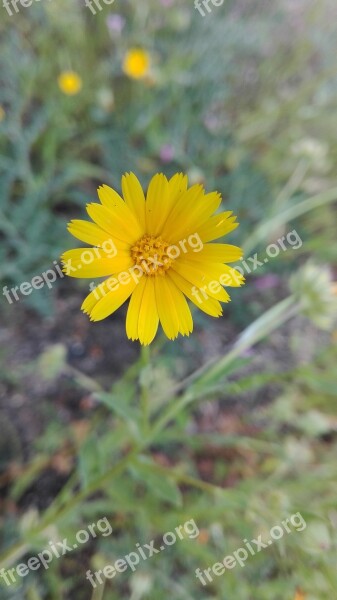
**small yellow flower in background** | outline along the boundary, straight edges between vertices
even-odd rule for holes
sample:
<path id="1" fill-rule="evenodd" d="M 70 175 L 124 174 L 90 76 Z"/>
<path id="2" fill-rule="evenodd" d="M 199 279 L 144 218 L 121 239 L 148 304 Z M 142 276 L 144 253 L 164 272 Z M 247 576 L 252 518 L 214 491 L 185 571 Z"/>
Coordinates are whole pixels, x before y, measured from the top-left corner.
<path id="1" fill-rule="evenodd" d="M 59 75 L 58 79 L 58 83 L 59 87 L 64 94 L 69 95 L 75 95 L 79 93 L 82 87 L 82 81 L 80 77 L 76 72 L 70 70 L 68 71 L 64 71 Z"/>
<path id="2" fill-rule="evenodd" d="M 224 286 L 240 287 L 245 280 L 240 272 L 223 263 L 237 262 L 242 256 L 241 248 L 227 244 L 209 242 L 220 238 L 239 226 L 231 211 L 216 213 L 221 203 L 221 196 L 218 192 L 205 193 L 202 184 L 195 184 L 188 188 L 187 176 L 179 173 L 168 180 L 163 174 L 157 174 L 152 178 L 145 196 L 140 183 L 134 173 L 123 175 L 122 182 L 123 198 L 106 184 L 98 188 L 99 203 L 87 204 L 87 212 L 92 221 L 72 220 L 67 227 L 74 237 L 95 247 L 69 250 L 62 255 L 63 269 L 67 275 L 79 278 L 90 278 L 109 277 L 97 287 L 90 283 L 91 292 L 83 302 L 82 309 L 94 321 L 102 320 L 112 314 L 130 297 L 126 321 L 126 331 L 129 339 L 138 340 L 145 345 L 150 344 L 156 335 L 159 323 L 167 337 L 173 340 L 180 334 L 188 336 L 193 331 L 193 320 L 186 297 L 206 314 L 215 317 L 222 316 L 221 302 L 227 302 L 231 299 Z"/>
<path id="3" fill-rule="evenodd" d="M 294 600 L 305 600 L 305 595 L 302 591 L 298 589 L 295 594 Z"/>
<path id="4" fill-rule="evenodd" d="M 6 114 L 4 109 L 0 104 L 0 122 L 2 122 L 5 118 Z"/>
<path id="5" fill-rule="evenodd" d="M 145 50 L 140 48 L 131 48 L 126 54 L 124 58 L 123 65 L 123 70 L 130 78 L 137 79 L 141 79 L 145 77 L 149 72 L 150 66 L 150 57 L 149 53 Z"/>

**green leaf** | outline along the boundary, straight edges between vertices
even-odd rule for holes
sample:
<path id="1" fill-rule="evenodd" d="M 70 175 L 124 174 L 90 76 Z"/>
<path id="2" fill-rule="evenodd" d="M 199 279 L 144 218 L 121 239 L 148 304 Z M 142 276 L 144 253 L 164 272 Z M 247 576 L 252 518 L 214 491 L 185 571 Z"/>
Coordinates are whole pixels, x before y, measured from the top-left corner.
<path id="1" fill-rule="evenodd" d="M 182 506 L 182 498 L 181 493 L 177 485 L 170 477 L 158 473 L 153 470 L 152 465 L 155 466 L 149 458 L 141 457 L 133 462 L 129 469 L 134 477 L 145 483 L 148 488 L 158 497 L 178 507 Z"/>
<path id="2" fill-rule="evenodd" d="M 41 377 L 46 380 L 50 380 L 54 379 L 64 370 L 66 362 L 66 356 L 67 352 L 66 347 L 62 344 L 56 344 L 46 349 L 38 359 L 37 369 L 40 376 Z"/>
<path id="3" fill-rule="evenodd" d="M 102 457 L 101 445 L 97 444 L 97 440 L 94 438 L 88 438 L 82 445 L 79 452 L 79 472 L 83 487 L 86 488 L 93 479 L 103 472 L 106 467 L 104 454 Z"/>
<path id="4" fill-rule="evenodd" d="M 124 420 L 128 422 L 137 423 L 138 415 L 138 411 L 133 407 L 127 404 L 124 397 L 120 395 L 113 393 L 99 392 L 95 394 L 95 398 L 115 413 Z"/>

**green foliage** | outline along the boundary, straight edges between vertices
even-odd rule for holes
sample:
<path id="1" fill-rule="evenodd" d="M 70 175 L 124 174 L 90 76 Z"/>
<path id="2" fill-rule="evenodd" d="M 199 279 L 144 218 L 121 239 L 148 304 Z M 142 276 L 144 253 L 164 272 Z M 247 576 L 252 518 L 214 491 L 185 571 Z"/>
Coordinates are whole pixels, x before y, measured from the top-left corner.
<path id="1" fill-rule="evenodd" d="M 118 188 L 123 171 L 135 170 L 145 186 L 154 171 L 186 171 L 191 179 L 223 192 L 224 206 L 238 215 L 241 224 L 228 241 L 243 244 L 250 255 L 296 227 L 304 243 L 296 252 L 284 252 L 249 277 L 246 292 L 234 295 L 228 352 L 196 372 L 194 361 L 202 356 L 212 333 L 209 318 L 196 314 L 197 332 L 193 341 L 168 345 L 161 340 L 149 365 L 143 356 L 113 384 L 104 384 L 73 366 L 61 341 L 41 350 L 39 358 L 12 372 L 1 366 L 2 383 L 20 393 L 28 376 L 36 378 L 47 394 L 66 380 L 67 391 L 84 390 L 81 407 L 89 402 L 92 413 L 83 412 L 76 422 L 64 423 L 64 412 L 47 403 L 46 428 L 27 457 L 7 416 L 1 414 L 1 470 L 8 461 L 12 469 L 0 476 L 9 500 L 0 535 L 5 567 L 24 562 L 47 546 L 50 540 L 75 539 L 76 532 L 106 516 L 114 530 L 110 536 L 99 536 L 50 565 L 49 570 L 32 571 L 9 590 L 0 582 L 0 600 L 29 600 L 90 599 L 92 591 L 84 573 L 98 570 L 135 550 L 136 544 L 161 543 L 163 535 L 193 518 L 201 533 L 197 538 L 184 537 L 131 572 L 122 573 L 95 590 L 92 600 L 159 598 L 222 600 L 295 600 L 296 589 L 303 589 L 306 600 L 331 600 L 337 588 L 336 467 L 336 348 L 331 344 L 333 291 L 328 270 L 335 265 L 337 254 L 335 230 L 336 88 L 336 29 L 332 1 L 308 2 L 302 12 L 285 1 L 227 2 L 202 19 L 189 0 L 167 6 L 154 0 L 113 5 L 127 21 L 122 35 L 107 29 L 108 7 L 94 17 L 83 4 L 62 0 L 35 2 L 11 18 L 2 10 L 0 29 L 0 104 L 6 112 L 0 124 L 0 277 L 4 285 L 17 285 L 48 269 L 70 243 L 65 221 L 84 216 L 84 204 L 95 199 L 95 187 L 103 181 Z M 307 528 L 283 536 L 278 542 L 203 587 L 195 576 L 195 568 L 207 569 L 257 536 L 267 537 L 271 528 L 299 511 Z M 270 333 L 281 336 L 280 326 L 301 310 L 328 332 L 322 338 L 315 328 L 307 340 L 301 329 L 286 332 L 286 358 L 273 360 Z M 121 70 L 125 51 L 138 44 L 151 54 L 152 72 L 143 82 L 128 80 Z M 51 472 L 59 486 L 42 511 L 30 505 L 30 493 Z M 56 82 L 60 71 L 74 68 L 83 79 L 83 90 L 73 97 L 63 95 Z M 280 274 L 281 287 L 257 294 L 252 278 L 268 273 Z M 26 301 L 44 313 L 52 312 L 52 292 L 48 289 L 29 296 Z M 324 265 L 324 270 L 297 269 L 308 255 Z M 289 278 L 295 295 L 282 300 Z M 163 159 L 162 148 L 169 144 L 173 158 Z M 248 325 L 234 344 L 234 329 Z"/>
<path id="2" fill-rule="evenodd" d="M 212 12 L 207 18 L 202 18 L 187 1 L 168 10 L 149 0 L 143 10 L 124 8 L 127 35 L 110 34 L 106 23 L 107 9 L 94 16 L 84 7 L 33 3 L 31 8 L 11 17 L 5 15 L 2 23 L 0 103 L 7 113 L 0 127 L 0 190 L 1 232 L 5 242 L 1 252 L 1 278 L 7 283 L 18 284 L 47 269 L 69 243 L 64 224 L 78 205 L 82 206 L 95 195 L 95 190 L 83 187 L 88 180 L 118 184 L 125 169 L 136 170 L 145 184 L 155 170 L 164 168 L 168 174 L 181 170 L 190 172 L 191 177 L 207 178 L 207 187 L 221 189 L 225 202 L 239 217 L 241 228 L 234 235 L 239 241 L 270 212 L 273 189 L 283 184 L 300 161 L 304 160 L 306 177 L 298 181 L 300 197 L 330 184 L 336 145 L 330 125 L 333 96 L 333 64 L 329 46 L 319 33 L 324 14 L 305 13 L 306 35 L 299 40 L 292 33 L 293 26 L 285 6 L 273 7 L 260 0 L 249 9 L 242 7 L 244 19 L 236 19 L 234 6 Z M 131 45 L 144 45 L 152 55 L 153 73 L 149 82 L 139 84 L 128 80 L 120 73 L 123 55 Z M 64 97 L 57 86 L 58 73 L 71 65 L 83 78 L 83 90 L 77 97 Z M 51 294 L 47 291 L 29 295 L 26 300 L 46 312 Z M 173 147 L 173 158 L 169 164 L 161 164 L 160 150 L 166 143 Z M 334 240 L 332 229 L 322 245 L 316 236 L 319 253 Z M 311 58 L 314 54 L 322 66 L 317 80 Z M 324 21 L 331 44 L 336 33 Z M 56 60 L 50 39 L 59 40 Z M 317 139 L 317 121 L 325 140 Z M 296 111 L 301 109 L 303 113 L 298 121 Z"/>

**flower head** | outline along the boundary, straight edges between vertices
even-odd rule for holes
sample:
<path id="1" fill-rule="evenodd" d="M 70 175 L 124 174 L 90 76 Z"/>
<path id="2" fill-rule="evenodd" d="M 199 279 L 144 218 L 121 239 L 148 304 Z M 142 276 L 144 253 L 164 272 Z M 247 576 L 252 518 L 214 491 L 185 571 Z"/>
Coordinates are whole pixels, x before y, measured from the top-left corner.
<path id="1" fill-rule="evenodd" d="M 72 71 L 63 71 L 58 78 L 58 83 L 59 87 L 64 94 L 69 95 L 75 95 L 81 91 L 82 85 L 82 81 L 80 77 L 76 72 Z"/>
<path id="2" fill-rule="evenodd" d="M 150 68 L 150 57 L 149 53 L 145 50 L 140 48 L 130 48 L 124 57 L 123 66 L 123 70 L 130 78 L 137 79 L 141 79 L 145 77 L 148 73 Z"/>
<path id="3" fill-rule="evenodd" d="M 228 302 L 230 298 L 224 286 L 240 287 L 245 279 L 238 271 L 226 264 L 240 260 L 243 251 L 238 247 L 227 244 L 209 242 L 220 238 L 237 227 L 236 217 L 229 211 L 214 214 L 221 204 L 221 196 L 218 192 L 206 193 L 199 183 L 188 188 L 187 177 L 182 174 L 176 174 L 169 180 L 162 174 L 155 175 L 149 185 L 146 197 L 136 176 L 131 173 L 123 175 L 122 182 L 123 198 L 110 187 L 103 185 L 97 190 L 100 202 L 87 205 L 87 211 L 93 222 L 78 220 L 71 221 L 68 227 L 71 234 L 83 242 L 91 244 L 93 248 L 79 248 L 65 252 L 62 257 L 65 273 L 73 277 L 88 278 L 109 277 L 96 287 L 90 286 L 91 292 L 83 302 L 82 309 L 95 322 L 110 316 L 130 297 L 126 321 L 127 336 L 133 340 L 139 339 L 143 345 L 150 344 L 157 332 L 159 321 L 168 339 L 175 339 L 179 334 L 189 335 L 193 328 L 192 316 L 186 297 L 207 314 L 218 318 L 222 313 L 221 302 Z"/>
<path id="4" fill-rule="evenodd" d="M 2 122 L 5 118 L 6 114 L 4 109 L 0 104 L 0 122 Z"/>
<path id="5" fill-rule="evenodd" d="M 337 301 L 335 293 L 335 287 L 330 270 L 326 267 L 309 261 L 300 268 L 290 279 L 290 288 L 299 304 L 302 313 L 314 323 L 319 328 L 325 330 L 330 330 L 336 320 L 337 312 Z"/>

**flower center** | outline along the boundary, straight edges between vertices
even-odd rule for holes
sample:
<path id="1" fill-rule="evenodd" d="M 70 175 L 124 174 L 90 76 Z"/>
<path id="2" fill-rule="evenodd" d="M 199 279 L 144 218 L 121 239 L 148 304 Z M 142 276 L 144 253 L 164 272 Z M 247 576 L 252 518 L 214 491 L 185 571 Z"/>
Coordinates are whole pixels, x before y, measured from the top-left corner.
<path id="1" fill-rule="evenodd" d="M 131 255 L 136 265 L 142 268 L 145 274 L 152 276 L 160 275 L 164 275 L 165 271 L 169 269 L 173 261 L 167 252 L 169 244 L 160 237 L 156 237 L 148 235 L 141 237 L 131 249 Z"/>

